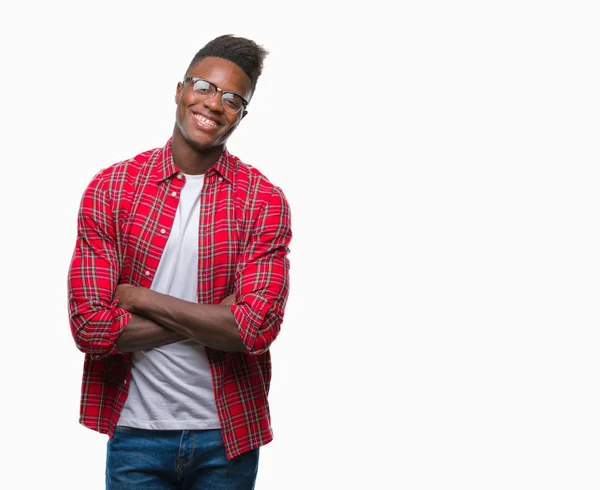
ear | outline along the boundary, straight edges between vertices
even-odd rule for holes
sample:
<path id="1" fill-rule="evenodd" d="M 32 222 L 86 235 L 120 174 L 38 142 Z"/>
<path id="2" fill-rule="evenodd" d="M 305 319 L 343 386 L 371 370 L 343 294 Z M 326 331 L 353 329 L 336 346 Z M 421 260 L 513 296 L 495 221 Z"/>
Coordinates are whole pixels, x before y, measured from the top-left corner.
<path id="1" fill-rule="evenodd" d="M 183 88 L 183 84 L 180 82 L 178 82 L 176 92 L 175 101 L 178 105 L 181 99 Z"/>

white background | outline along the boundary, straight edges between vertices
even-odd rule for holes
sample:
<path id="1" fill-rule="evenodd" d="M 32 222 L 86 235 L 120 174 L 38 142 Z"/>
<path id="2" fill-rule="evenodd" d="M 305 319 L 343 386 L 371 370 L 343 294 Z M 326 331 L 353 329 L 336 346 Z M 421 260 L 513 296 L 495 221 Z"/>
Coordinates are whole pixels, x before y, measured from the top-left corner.
<path id="1" fill-rule="evenodd" d="M 77 207 L 84 187 L 99 169 L 165 143 L 173 128 L 175 87 L 197 49 L 224 32 L 249 37 L 271 50 L 248 116 L 231 139 L 228 148 L 284 189 L 293 210 L 292 290 L 281 335 L 272 348 L 274 366 L 271 405 L 276 440 L 262 449 L 257 490 L 326 489 L 545 489 L 600 489 L 600 367 L 598 321 L 600 266 L 598 137 L 600 126 L 599 16 L 595 1 L 424 1 L 402 2 L 342 2 L 70 2 L 60 1 L 5 4 L 0 11 L 2 180 L 0 273 L 2 277 L 2 406 L 3 488 L 103 489 L 106 437 L 77 425 L 83 357 L 70 337 L 66 306 L 66 274 L 74 244 Z"/>

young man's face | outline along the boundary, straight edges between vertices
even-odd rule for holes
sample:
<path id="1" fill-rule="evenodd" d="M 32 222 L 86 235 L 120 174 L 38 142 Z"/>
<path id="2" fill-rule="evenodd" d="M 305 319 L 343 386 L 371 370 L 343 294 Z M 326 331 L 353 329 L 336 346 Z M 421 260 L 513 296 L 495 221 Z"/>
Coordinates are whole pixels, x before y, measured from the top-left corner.
<path id="1" fill-rule="evenodd" d="M 214 96 L 207 100 L 200 100 L 193 94 L 193 82 L 189 81 L 184 84 L 180 82 L 177 87 L 176 98 L 177 107 L 176 116 L 176 128 L 190 145 L 197 150 L 207 149 L 224 144 L 235 129 L 245 114 L 243 109 L 235 115 L 224 110 L 221 101 L 221 92 L 217 92 Z M 206 57 L 188 69 L 185 77 L 197 77 L 209 81 L 222 90 L 236 93 L 249 102 L 252 96 L 251 79 L 235 64 L 227 60 L 215 57 Z"/>

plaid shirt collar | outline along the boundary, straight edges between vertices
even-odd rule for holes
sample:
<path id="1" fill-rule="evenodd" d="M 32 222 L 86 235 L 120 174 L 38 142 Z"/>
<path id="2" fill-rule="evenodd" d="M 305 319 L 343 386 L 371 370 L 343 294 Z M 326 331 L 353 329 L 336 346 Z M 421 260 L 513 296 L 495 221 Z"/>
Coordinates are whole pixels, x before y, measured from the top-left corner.
<path id="1" fill-rule="evenodd" d="M 172 177 L 177 174 L 179 170 L 173 161 L 171 148 L 172 138 L 170 138 L 158 156 L 157 161 L 154 162 L 155 167 L 153 171 L 153 177 L 156 182 L 161 182 Z M 217 162 L 206 172 L 205 177 L 208 177 L 216 173 L 226 181 L 231 184 L 233 180 L 233 169 L 234 163 L 232 158 L 225 147 L 223 152 Z"/>

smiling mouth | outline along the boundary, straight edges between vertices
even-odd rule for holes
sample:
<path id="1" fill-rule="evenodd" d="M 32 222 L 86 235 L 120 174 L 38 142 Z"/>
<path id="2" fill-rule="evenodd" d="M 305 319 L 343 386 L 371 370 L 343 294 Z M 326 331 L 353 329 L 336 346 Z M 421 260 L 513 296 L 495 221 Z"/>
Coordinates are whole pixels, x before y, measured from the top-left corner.
<path id="1" fill-rule="evenodd" d="M 201 127 L 206 128 L 216 128 L 220 125 L 214 121 L 194 112 L 193 115 L 194 117 Z"/>

